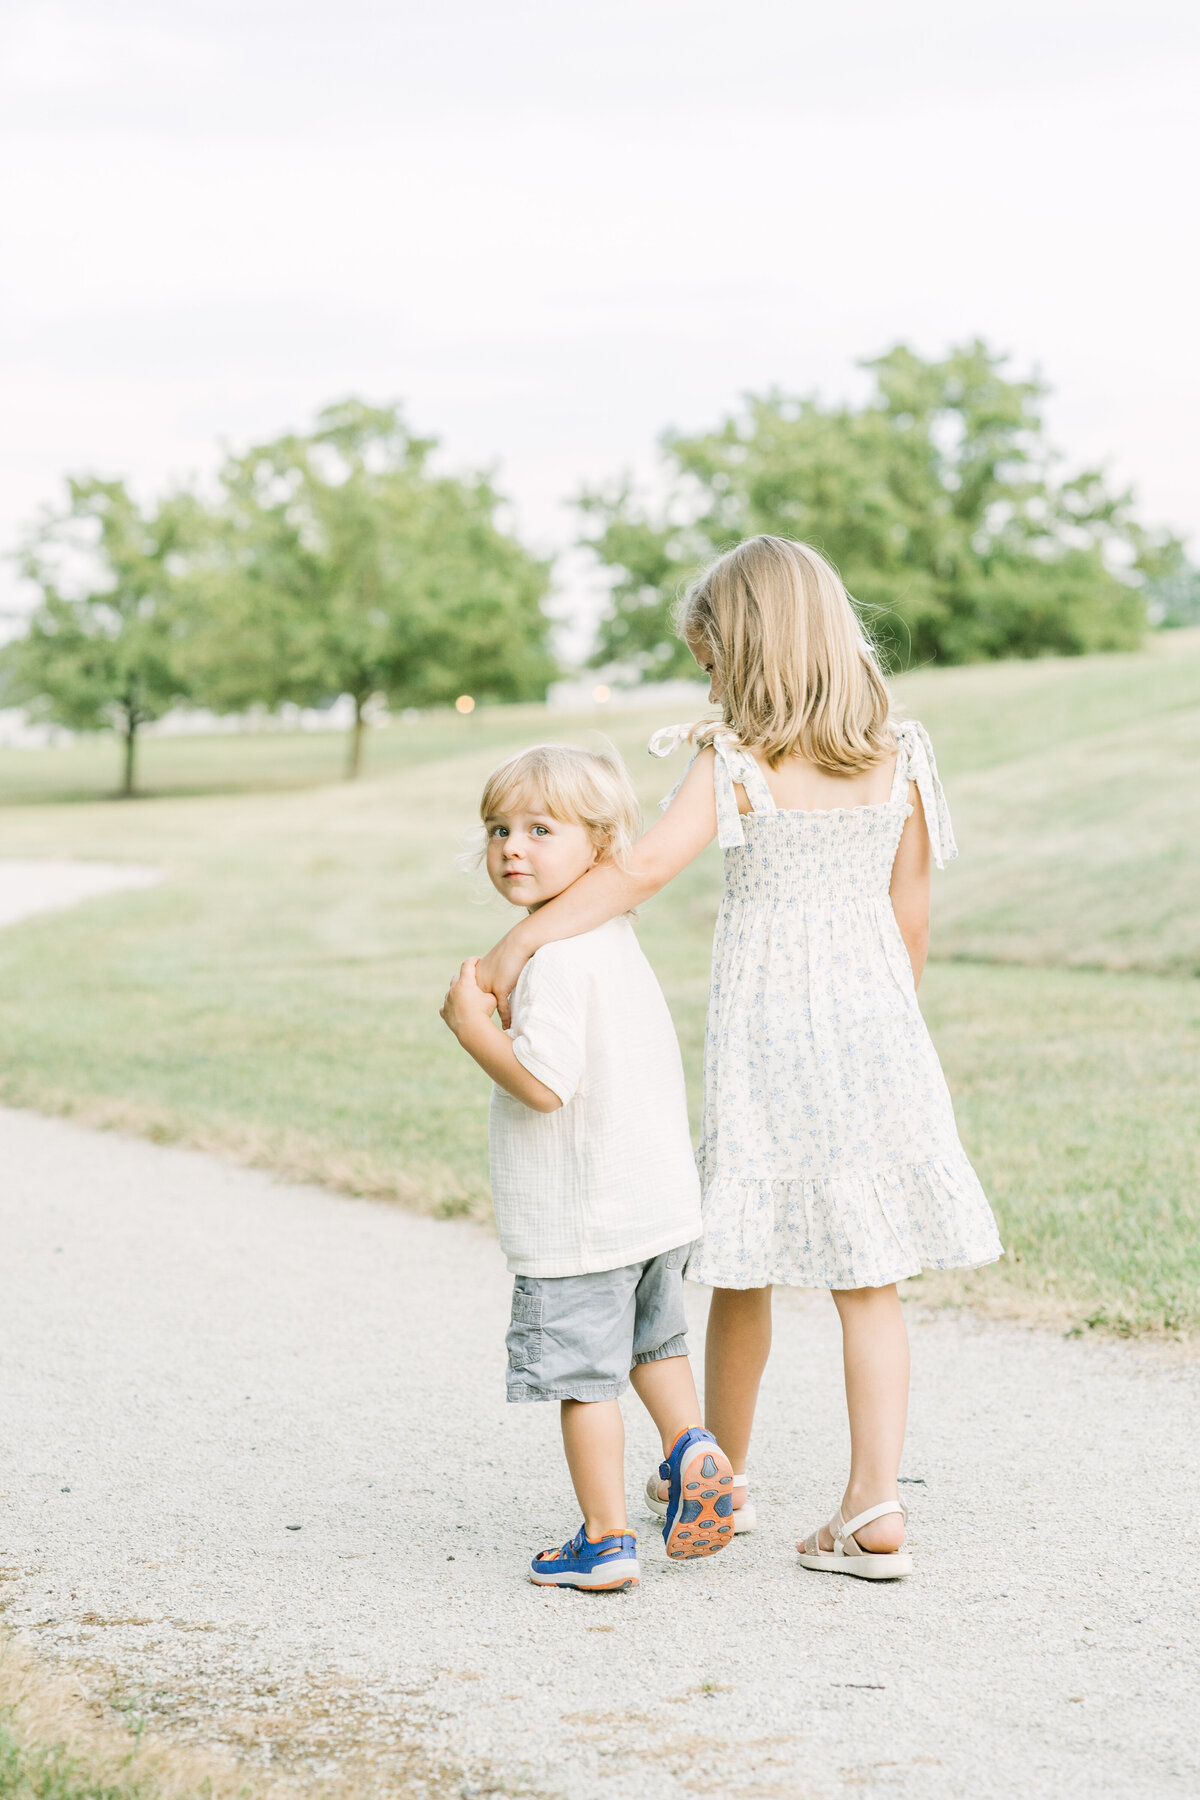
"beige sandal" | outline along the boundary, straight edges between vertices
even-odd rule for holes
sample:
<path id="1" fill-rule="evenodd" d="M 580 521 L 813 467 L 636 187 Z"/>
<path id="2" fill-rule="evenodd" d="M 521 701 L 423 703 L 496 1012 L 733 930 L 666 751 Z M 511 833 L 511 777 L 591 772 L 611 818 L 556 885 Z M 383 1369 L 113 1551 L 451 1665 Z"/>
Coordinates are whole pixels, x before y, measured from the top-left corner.
<path id="1" fill-rule="evenodd" d="M 833 1541 L 832 1551 L 821 1550 L 819 1543 L 820 1530 L 815 1531 L 798 1547 L 801 1564 L 811 1570 L 841 1573 L 874 1580 L 902 1578 L 911 1574 L 913 1565 L 912 1554 L 905 1548 L 887 1553 L 865 1551 L 855 1540 L 854 1532 L 878 1518 L 898 1513 L 907 1521 L 907 1509 L 900 1500 L 882 1502 L 860 1513 L 848 1522 L 843 1519 L 840 1509 L 826 1527 Z"/>

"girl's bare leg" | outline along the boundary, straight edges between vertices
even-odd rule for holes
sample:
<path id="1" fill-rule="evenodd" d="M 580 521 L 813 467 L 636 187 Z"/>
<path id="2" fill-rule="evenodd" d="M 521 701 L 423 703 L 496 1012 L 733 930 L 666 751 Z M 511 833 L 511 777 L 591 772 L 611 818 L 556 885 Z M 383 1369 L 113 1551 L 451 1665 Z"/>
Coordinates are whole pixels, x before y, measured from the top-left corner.
<path id="1" fill-rule="evenodd" d="M 705 1343 L 705 1422 L 732 1463 L 735 1474 L 745 1472 L 758 1391 L 771 1346 L 771 1287 L 743 1290 L 714 1289 L 711 1300 Z M 746 1500 L 746 1487 L 737 1487 L 732 1494 L 735 1510 Z"/>
<path id="2" fill-rule="evenodd" d="M 909 1352 L 905 1321 L 895 1285 L 833 1292 L 842 1325 L 845 1381 L 851 1440 L 851 1469 L 841 1508 L 846 1519 L 882 1501 L 898 1498 L 897 1479 L 906 1426 L 909 1379 Z M 899 1548 L 904 1540 L 904 1524 L 900 1515 L 886 1515 L 854 1534 L 864 1550 L 886 1553 Z M 829 1533 L 822 1531 L 822 1549 Z"/>

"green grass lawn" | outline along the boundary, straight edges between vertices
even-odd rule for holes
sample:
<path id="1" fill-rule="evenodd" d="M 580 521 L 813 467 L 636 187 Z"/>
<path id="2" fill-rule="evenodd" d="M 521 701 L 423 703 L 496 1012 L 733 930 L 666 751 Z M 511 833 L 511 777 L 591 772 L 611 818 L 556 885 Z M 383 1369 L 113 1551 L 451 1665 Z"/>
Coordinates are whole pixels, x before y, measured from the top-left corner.
<path id="1" fill-rule="evenodd" d="M 441 993 L 462 956 L 487 947 L 513 915 L 454 859 L 469 841 L 481 778 L 506 750 L 549 735 L 588 742 L 595 720 L 525 707 L 391 726 L 372 737 L 363 781 L 339 784 L 340 743 L 301 735 L 153 741 L 144 770 L 158 796 L 131 803 L 66 798 L 112 787 L 111 744 L 0 754 L 2 854 L 131 858 L 164 863 L 171 878 L 158 888 L 111 897 L 0 933 L 0 1094 L 13 1101 L 231 1151 L 285 1171 L 444 1212 L 486 1210 L 486 1083 L 436 1018 Z M 1156 636 L 1142 655 L 920 672 L 895 683 L 902 704 L 931 728 L 964 855 L 936 884 L 935 954 L 921 996 L 956 1099 L 963 1136 L 995 1201 L 1010 1259 L 977 1279 L 987 1294 L 1125 1332 L 1200 1326 L 1200 1258 L 1196 1057 L 1200 1042 L 1200 934 L 1193 897 L 1200 891 L 1200 632 Z M 644 911 L 641 936 L 676 1013 L 695 1097 L 719 859 L 711 850 Z M 616 714 L 602 722 L 630 762 L 648 811 L 683 769 L 643 754 L 657 715 Z"/>
<path id="2" fill-rule="evenodd" d="M 346 757 L 346 736 L 339 731 L 272 731 L 219 733 L 194 737 L 142 735 L 137 752 L 137 785 L 142 798 L 297 789 L 342 779 Z M 473 746 L 483 749 L 508 742 L 515 727 L 537 733 L 547 713 L 541 706 L 482 709 L 465 718 L 448 709 L 422 715 L 416 724 L 399 719 L 366 733 L 363 770 L 369 775 L 392 774 L 422 762 L 443 758 Z M 116 797 L 122 751 L 109 734 L 94 734 L 55 749 L 34 751 L 0 747 L 0 807 L 29 803 L 68 802 Z"/>

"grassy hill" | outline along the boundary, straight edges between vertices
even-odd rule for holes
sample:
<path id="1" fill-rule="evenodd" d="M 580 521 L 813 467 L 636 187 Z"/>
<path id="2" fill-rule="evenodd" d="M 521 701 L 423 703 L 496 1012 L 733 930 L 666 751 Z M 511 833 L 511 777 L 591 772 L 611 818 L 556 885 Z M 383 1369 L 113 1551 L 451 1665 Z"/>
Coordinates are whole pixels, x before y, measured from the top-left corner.
<path id="1" fill-rule="evenodd" d="M 486 1083 L 436 1019 L 441 993 L 462 956 L 486 947 L 512 917 L 504 903 L 456 868 L 484 773 L 509 749 L 549 735 L 588 742 L 592 720 L 523 707 L 389 727 L 371 742 L 368 779 L 351 788 L 333 782 L 341 752 L 336 740 L 282 737 L 157 740 L 147 747 L 146 780 L 160 795 L 135 803 L 63 798 L 109 787 L 111 746 L 0 754 L 3 854 L 134 858 L 167 864 L 172 878 L 160 888 L 110 898 L 0 934 L 0 1096 L 231 1151 L 289 1172 L 447 1212 L 486 1210 Z M 1123 1331 L 1200 1326 L 1200 1216 L 1195 1054 L 1200 1046 L 1200 831 L 1200 632 L 1160 635 L 1139 655 L 922 672 L 896 682 L 899 701 L 931 729 L 954 813 L 963 857 L 936 882 L 935 948 L 921 997 L 952 1086 L 965 1141 L 997 1206 L 1010 1259 L 965 1285 L 982 1295 Z M 711 849 L 646 910 L 640 931 L 680 1025 L 694 1096 L 720 862 Z M 643 753 L 658 715 L 619 714 L 604 722 L 631 765 L 648 811 L 681 771 Z"/>
<path id="2" fill-rule="evenodd" d="M 1200 974 L 1199 836 L 1200 828 L 1200 633 L 1189 631 L 1153 639 L 1153 654 L 956 670 L 897 683 L 904 702 L 930 725 L 945 774 L 951 782 L 961 857 L 938 886 L 938 956 L 1194 976 Z"/>

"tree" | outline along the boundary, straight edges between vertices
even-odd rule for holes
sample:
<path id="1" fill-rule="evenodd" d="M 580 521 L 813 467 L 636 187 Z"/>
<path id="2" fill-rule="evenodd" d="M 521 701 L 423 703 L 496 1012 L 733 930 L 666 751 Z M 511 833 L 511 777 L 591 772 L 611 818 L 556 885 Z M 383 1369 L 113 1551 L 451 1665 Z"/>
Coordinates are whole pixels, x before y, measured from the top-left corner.
<path id="1" fill-rule="evenodd" d="M 36 715 L 84 732 L 113 726 L 122 741 L 121 796 L 134 794 L 138 731 L 186 694 L 178 653 L 179 627 L 173 568 L 196 523 L 197 505 L 185 494 L 176 494 L 150 510 L 141 510 L 120 481 L 69 479 L 67 506 L 44 516 L 24 544 L 19 559 L 23 575 L 40 589 L 40 599 L 25 633 L 0 651 L 0 666 L 6 694 Z"/>
<path id="2" fill-rule="evenodd" d="M 1174 546 L 1174 553 L 1163 558 L 1163 565 L 1148 585 L 1148 599 L 1151 622 L 1165 629 L 1200 626 L 1200 570 L 1188 560 L 1181 543 Z"/>
<path id="3" fill-rule="evenodd" d="M 425 706 L 451 701 L 466 691 L 478 699 L 515 700 L 542 697 L 555 669 L 548 642 L 552 624 L 542 608 L 549 569 L 495 522 L 500 500 L 486 479 L 432 475 L 427 465 L 436 440 L 412 437 L 395 407 L 375 408 L 349 399 L 322 412 L 311 434 L 283 436 L 229 461 L 207 551 L 194 562 L 189 579 L 198 601 L 188 655 L 195 693 L 219 711 L 257 703 L 317 704 L 346 693 L 355 705 L 346 774 L 358 773 L 368 703 L 378 695 L 400 705 Z"/>
<path id="4" fill-rule="evenodd" d="M 1040 382 L 1005 378 L 1004 360 L 977 341 L 926 362 L 902 344 L 864 365 L 874 376 L 874 391 L 864 405 L 824 406 L 817 398 L 789 398 L 777 391 L 751 397 L 713 432 L 691 437 L 668 435 L 663 442 L 671 479 L 667 505 L 654 510 L 624 486 L 582 495 L 586 542 L 615 574 L 611 605 L 601 625 L 594 661 L 667 674 L 691 669 L 690 659 L 671 631 L 671 607 L 682 584 L 701 562 L 753 534 L 765 532 L 812 542 L 836 564 L 874 637 L 895 665 L 1127 648 L 1137 643 L 1146 621 L 1142 580 L 1169 563 L 1175 540 L 1146 532 L 1134 519 L 1130 494 L 1112 494 L 1096 469 L 1061 480 L 1042 427 Z"/>

